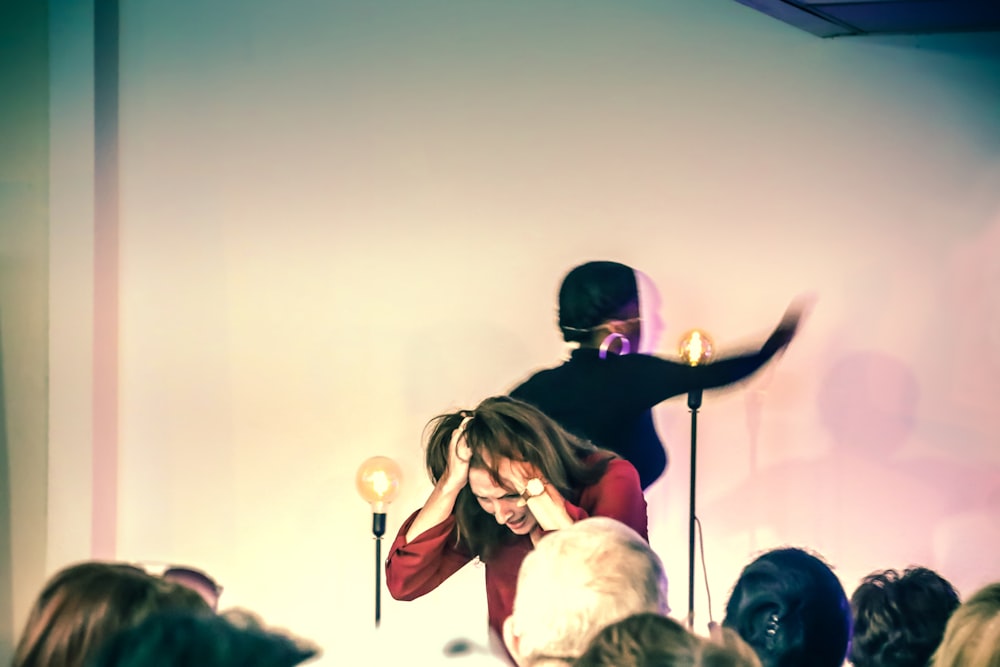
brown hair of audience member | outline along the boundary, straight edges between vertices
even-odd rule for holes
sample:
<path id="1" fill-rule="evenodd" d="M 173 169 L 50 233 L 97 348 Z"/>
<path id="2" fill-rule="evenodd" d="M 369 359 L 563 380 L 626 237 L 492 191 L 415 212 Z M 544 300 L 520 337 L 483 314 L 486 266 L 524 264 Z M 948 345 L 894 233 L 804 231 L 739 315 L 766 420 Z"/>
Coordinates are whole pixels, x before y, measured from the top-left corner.
<path id="1" fill-rule="evenodd" d="M 198 593 L 181 585 L 149 574 L 139 568 L 123 563 L 88 561 L 66 567 L 51 577 L 35 601 L 14 653 L 12 667 L 83 667 L 106 640 L 119 631 L 135 625 L 154 612 L 169 609 L 183 609 L 211 613 L 210 609 Z"/>
<path id="2" fill-rule="evenodd" d="M 761 662 L 756 652 L 735 630 L 711 623 L 711 641 L 707 643 L 701 658 L 701 667 L 761 667 Z"/>
<path id="3" fill-rule="evenodd" d="M 311 643 L 282 631 L 266 627 L 257 616 L 245 610 L 235 609 L 219 615 L 177 610 L 154 613 L 137 625 L 119 633 L 105 643 L 88 667 L 273 667 L 294 667 L 318 655 L 321 651 Z"/>
<path id="4" fill-rule="evenodd" d="M 948 621 L 942 641 L 934 655 L 932 664 L 936 667 L 1000 667 L 1000 581 L 984 587 L 957 608 Z"/>
<path id="5" fill-rule="evenodd" d="M 732 630 L 719 628 L 710 642 L 696 636 L 675 620 L 661 614 L 644 612 L 632 615 L 607 626 L 596 635 L 584 653 L 573 663 L 574 667 L 761 667 L 755 652 Z"/>
<path id="6" fill-rule="evenodd" d="M 645 667 L 651 665 L 694 665 L 694 657 L 699 639 L 677 622 L 663 614 L 649 613 L 638 613 L 609 625 L 596 634 L 585 651 L 574 663 L 575 667 Z"/>

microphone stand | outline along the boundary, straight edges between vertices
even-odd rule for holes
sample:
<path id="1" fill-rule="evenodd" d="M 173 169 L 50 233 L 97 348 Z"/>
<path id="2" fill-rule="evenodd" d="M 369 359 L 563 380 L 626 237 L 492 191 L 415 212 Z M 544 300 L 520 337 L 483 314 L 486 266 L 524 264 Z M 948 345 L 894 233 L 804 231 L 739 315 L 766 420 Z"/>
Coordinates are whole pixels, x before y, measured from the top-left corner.
<path id="1" fill-rule="evenodd" d="M 689 561 L 688 582 L 688 627 L 693 631 L 694 625 L 695 533 L 696 515 L 695 511 L 696 495 L 697 429 L 697 414 L 701 405 L 703 392 L 701 388 L 689 390 L 688 397 L 688 405 L 691 415 L 690 479 L 689 518 L 689 542 L 688 557 Z"/>

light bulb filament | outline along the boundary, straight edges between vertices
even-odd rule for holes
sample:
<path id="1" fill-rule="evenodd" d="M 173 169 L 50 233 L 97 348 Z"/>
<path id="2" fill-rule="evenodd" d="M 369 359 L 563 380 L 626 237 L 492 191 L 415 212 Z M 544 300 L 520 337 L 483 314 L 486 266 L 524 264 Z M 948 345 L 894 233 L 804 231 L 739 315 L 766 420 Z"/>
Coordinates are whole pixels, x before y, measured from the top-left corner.
<path id="1" fill-rule="evenodd" d="M 690 366 L 696 366 L 709 360 L 713 355 L 714 350 L 712 340 L 702 332 L 698 330 L 691 330 L 681 341 L 679 349 L 681 358 Z"/>
<path id="2" fill-rule="evenodd" d="M 688 357 L 693 360 L 700 360 L 703 353 L 703 346 L 700 334 L 696 332 L 692 336 L 688 348 Z"/>
<path id="3" fill-rule="evenodd" d="M 374 492 L 381 500 L 389 491 L 392 488 L 393 484 L 386 472 L 382 470 L 377 470 L 372 473 L 370 480 L 371 485 Z"/>

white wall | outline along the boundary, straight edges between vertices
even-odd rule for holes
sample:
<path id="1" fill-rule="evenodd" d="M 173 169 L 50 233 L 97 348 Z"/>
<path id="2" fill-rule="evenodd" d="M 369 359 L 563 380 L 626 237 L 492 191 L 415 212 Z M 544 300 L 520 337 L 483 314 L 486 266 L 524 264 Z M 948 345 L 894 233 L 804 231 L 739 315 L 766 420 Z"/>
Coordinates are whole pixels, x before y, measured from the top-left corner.
<path id="1" fill-rule="evenodd" d="M 178 2 L 126 2 L 122 15 L 119 556 L 128 559 L 190 562 L 216 573 L 226 586 L 224 603 L 253 607 L 269 621 L 321 642 L 333 659 L 367 650 L 371 640 L 373 559 L 369 511 L 353 489 L 354 470 L 370 454 L 395 456 L 407 473 L 402 497 L 391 507 L 388 541 L 430 489 L 422 468 L 421 429 L 430 416 L 504 391 L 536 367 L 557 363 L 563 351 L 553 324 L 556 283 L 571 265 L 597 257 L 624 261 L 646 272 L 663 292 L 663 354 L 692 325 L 709 330 L 722 353 L 763 339 L 796 293 L 814 291 L 818 304 L 794 346 L 769 369 L 738 390 L 707 395 L 699 420 L 699 497 L 715 618 L 741 566 L 761 549 L 788 543 L 816 548 L 835 566 L 849 592 L 869 570 L 918 563 L 939 569 L 966 592 L 1000 575 L 990 555 L 1000 543 L 993 521 L 1000 506 L 1000 418 L 992 411 L 1000 382 L 1000 56 L 982 36 L 820 40 L 729 1 L 363 2 Z M 686 613 L 688 413 L 681 398 L 656 411 L 673 462 L 666 477 L 650 490 L 652 542 L 669 566 L 675 614 Z M 417 638 L 482 633 L 486 621 L 480 570 L 470 569 L 419 602 L 398 603 L 383 595 L 383 631 Z M 698 590 L 698 623 L 708 621 L 705 594 Z"/>
<path id="2" fill-rule="evenodd" d="M 47 495 L 46 479 L 48 420 L 47 402 L 48 366 L 46 336 L 49 325 L 47 308 L 49 257 L 49 192 L 47 186 L 49 135 L 47 111 L 49 100 L 47 71 L 49 66 L 47 13 L 43 3 L 6 3 L 0 7 L 0 214 L 0 663 L 8 665 L 17 633 L 44 571 Z"/>

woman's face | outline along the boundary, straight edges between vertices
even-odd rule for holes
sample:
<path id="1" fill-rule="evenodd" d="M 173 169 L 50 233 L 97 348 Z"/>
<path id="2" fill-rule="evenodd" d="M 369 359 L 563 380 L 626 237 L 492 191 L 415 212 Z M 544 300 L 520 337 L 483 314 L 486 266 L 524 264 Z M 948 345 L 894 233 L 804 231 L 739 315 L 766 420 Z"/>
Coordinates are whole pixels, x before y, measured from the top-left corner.
<path id="1" fill-rule="evenodd" d="M 509 489 L 515 489 L 514 478 L 525 481 L 526 475 L 522 468 L 524 464 L 513 464 L 510 459 L 500 458 L 498 468 L 504 486 L 495 485 L 487 469 L 475 467 L 469 469 L 469 487 L 482 509 L 493 516 L 499 524 L 507 526 L 516 535 L 529 535 L 538 523 L 519 494 Z"/>

